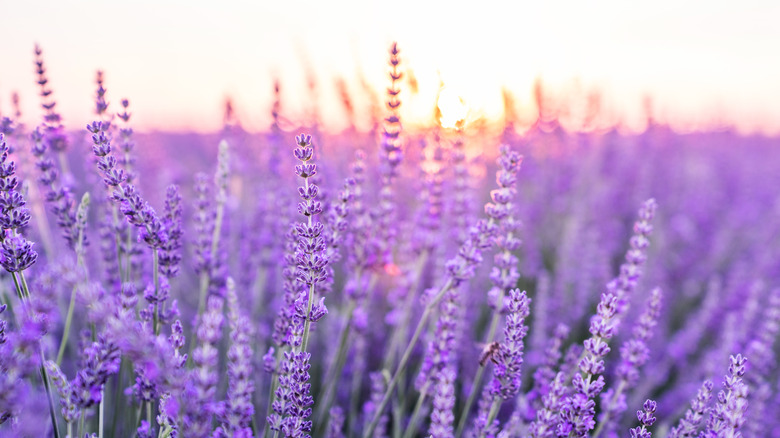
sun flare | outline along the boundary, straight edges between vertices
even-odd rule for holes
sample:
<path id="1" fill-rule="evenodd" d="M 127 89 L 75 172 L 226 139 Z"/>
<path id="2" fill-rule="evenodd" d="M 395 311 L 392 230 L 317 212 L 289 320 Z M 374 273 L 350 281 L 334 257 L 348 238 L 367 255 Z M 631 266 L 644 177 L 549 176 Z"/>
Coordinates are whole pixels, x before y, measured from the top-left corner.
<path id="1" fill-rule="evenodd" d="M 438 97 L 437 106 L 441 114 L 440 123 L 443 128 L 454 128 L 462 126 L 465 122 L 469 112 L 469 108 L 462 96 L 452 89 L 448 88 L 443 88 L 440 92 Z"/>

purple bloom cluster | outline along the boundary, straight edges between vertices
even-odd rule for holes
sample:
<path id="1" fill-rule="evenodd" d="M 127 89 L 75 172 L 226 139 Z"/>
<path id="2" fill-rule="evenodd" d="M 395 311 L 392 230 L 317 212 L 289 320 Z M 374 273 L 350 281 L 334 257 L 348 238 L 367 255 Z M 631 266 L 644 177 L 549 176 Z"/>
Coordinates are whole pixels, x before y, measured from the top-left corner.
<path id="1" fill-rule="evenodd" d="M 740 354 L 730 357 L 729 373 L 723 382 L 724 389 L 720 391 L 717 396 L 718 402 L 710 412 L 710 416 L 706 428 L 702 434 L 702 437 L 738 436 L 746 418 L 745 413 L 748 407 L 748 388 L 743 378 L 746 370 L 747 359 Z"/>
<path id="2" fill-rule="evenodd" d="M 309 371 L 311 366 L 309 362 L 311 355 L 306 352 L 285 352 L 280 367 L 279 386 L 275 395 L 276 399 L 273 404 L 273 413 L 267 419 L 271 430 L 282 432 L 285 437 L 307 437 L 312 429 L 312 422 L 308 420 L 312 410 L 313 399 L 310 394 Z"/>
<path id="3" fill-rule="evenodd" d="M 456 286 L 461 283 L 468 280 L 474 276 L 476 267 L 482 262 L 481 251 L 490 247 L 494 244 L 500 225 L 508 217 L 505 204 L 486 204 L 485 211 L 489 218 L 480 220 L 469 231 L 469 237 L 462 245 L 456 257 L 447 262 L 446 269 Z M 522 161 L 522 156 L 515 152 L 505 148 L 499 161 L 501 168 L 496 175 L 496 180 L 500 187 L 499 191 L 512 187 L 516 182 L 516 176 Z M 505 201 L 509 199 L 505 196 L 512 192 L 503 191 L 498 196 L 500 200 Z"/>
<path id="4" fill-rule="evenodd" d="M 391 84 L 387 91 L 387 106 L 389 113 L 385 119 L 380 149 L 380 162 L 382 178 L 382 185 L 379 194 L 378 209 L 375 214 L 376 226 L 380 251 L 380 262 L 387 264 L 393 264 L 393 243 L 396 237 L 397 227 L 393 220 L 396 213 L 396 209 L 394 197 L 394 180 L 398 175 L 398 168 L 403 159 L 403 154 L 401 138 L 402 129 L 399 111 L 401 103 L 399 98 L 400 90 L 398 83 L 402 77 L 399 67 L 400 61 L 397 43 L 393 43 L 390 49 L 390 57 L 389 62 L 391 69 L 389 73 Z"/>
<path id="5" fill-rule="evenodd" d="M 56 102 L 53 97 L 53 90 L 47 86 L 49 81 L 46 75 L 46 70 L 42 55 L 42 49 L 36 45 L 34 50 L 37 79 L 37 83 L 40 88 L 41 105 L 45 112 L 44 121 L 45 127 L 44 134 L 47 142 L 52 150 L 57 153 L 62 153 L 66 151 L 68 145 L 68 141 L 60 114 L 55 110 Z"/>
<path id="6" fill-rule="evenodd" d="M 96 121 L 87 126 L 87 130 L 92 134 L 93 152 L 98 159 L 97 166 L 103 177 L 103 181 L 110 191 L 110 196 L 112 200 L 119 204 L 121 210 L 130 224 L 137 227 L 141 230 L 140 238 L 151 248 L 160 248 L 168 239 L 167 233 L 152 206 L 142 198 L 134 185 L 126 183 L 125 173 L 119 166 L 117 159 L 112 155 L 111 143 L 108 134 L 109 124 L 104 122 Z"/>
<path id="7" fill-rule="evenodd" d="M 225 437 L 242 436 L 252 436 L 249 427 L 254 411 L 252 396 L 254 392 L 252 354 L 250 340 L 253 334 L 249 319 L 240 310 L 233 280 L 228 278 L 227 306 L 230 330 L 231 344 L 228 354 L 228 367 L 229 387 L 227 391 L 227 400 L 220 413 L 222 424 L 220 431 Z"/>
<path id="8" fill-rule="evenodd" d="M 572 382 L 575 393 L 567 398 L 561 410 L 561 423 L 557 431 L 558 436 L 583 436 L 595 426 L 595 403 L 594 399 L 603 389 L 605 385 L 603 374 L 605 370 L 605 358 L 610 351 L 608 343 L 613 336 L 626 306 L 621 304 L 635 287 L 641 272 L 639 268 L 646 258 L 645 251 L 649 243 L 648 237 L 652 230 L 650 223 L 655 213 L 656 203 L 651 198 L 643 204 L 639 212 L 639 219 L 634 226 L 634 234 L 630 242 L 631 246 L 626 255 L 626 262 L 621 266 L 619 276 L 607 285 L 607 292 L 603 294 L 597 308 L 597 313 L 591 320 L 589 330 L 592 336 L 584 342 L 585 353 L 578 363 L 579 373 L 575 373 Z"/>
<path id="9" fill-rule="evenodd" d="M 713 383 L 708 380 L 703 383 L 696 396 L 691 402 L 691 406 L 680 420 L 679 425 L 672 429 L 669 436 L 672 438 L 693 437 L 698 436 L 700 427 L 707 411 L 712 395 Z"/>
<path id="10" fill-rule="evenodd" d="M 222 298 L 212 295 L 208 300 L 206 310 L 202 316 L 197 332 L 197 337 L 199 344 L 192 354 L 194 368 L 190 370 L 192 380 L 186 391 L 189 395 L 185 411 L 183 431 L 185 435 L 198 438 L 210 435 L 212 417 L 216 409 L 215 393 L 219 377 L 216 372 L 218 361 L 219 351 L 217 346 L 222 334 L 223 315 L 222 314 L 224 302 Z"/>
<path id="11" fill-rule="evenodd" d="M 182 228 L 182 198 L 179 191 L 179 186 L 172 185 L 167 188 L 164 212 L 162 222 L 168 238 L 163 242 L 160 248 L 159 262 L 161 274 L 169 278 L 173 278 L 177 276 L 179 272 L 179 267 L 181 260 L 181 252 L 183 231 Z"/>
<path id="12" fill-rule="evenodd" d="M 641 426 L 631 429 L 630 434 L 631 438 L 651 438 L 652 434 L 646 429 L 655 423 L 656 419 L 654 416 L 656 409 L 656 402 L 648 399 L 643 406 L 643 410 L 637 411 L 637 418 L 641 424 Z"/>
<path id="13" fill-rule="evenodd" d="M 493 379 L 490 385 L 493 397 L 500 397 L 506 400 L 515 397 L 520 390 L 521 382 L 520 378 L 524 345 L 523 341 L 528 330 L 525 321 L 530 312 L 530 301 L 527 297 L 525 291 L 514 289 L 509 292 L 509 302 L 507 307 L 506 324 L 504 330 L 504 340 L 500 345 L 496 360 Z"/>

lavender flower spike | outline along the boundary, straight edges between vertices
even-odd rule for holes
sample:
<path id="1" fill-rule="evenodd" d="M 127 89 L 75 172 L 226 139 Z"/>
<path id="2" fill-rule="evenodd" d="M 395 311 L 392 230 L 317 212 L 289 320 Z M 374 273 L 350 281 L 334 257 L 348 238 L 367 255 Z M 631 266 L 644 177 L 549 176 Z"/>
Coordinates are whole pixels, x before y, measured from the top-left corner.
<path id="1" fill-rule="evenodd" d="M 18 181 L 15 175 L 15 162 L 8 160 L 8 150 L 3 133 L 0 133 L 0 229 L 0 238 L 2 242 L 0 246 L 0 264 L 9 272 L 16 273 L 26 269 L 36 262 L 38 255 L 32 248 L 32 244 L 17 232 L 28 225 L 30 217 L 25 200 L 17 190 Z"/>
<path id="2" fill-rule="evenodd" d="M 8 159 L 9 149 L 5 140 L 5 134 L 0 132 L 0 228 L 8 230 L 19 230 L 24 229 L 28 224 L 31 217 L 24 198 L 18 191 L 18 180 L 15 175 L 16 167 L 14 162 Z"/>
<path id="3" fill-rule="evenodd" d="M 521 384 L 521 366 L 523 362 L 523 342 L 528 330 L 525 321 L 530 312 L 530 300 L 524 291 L 514 289 L 509 292 L 508 312 L 506 316 L 506 324 L 504 330 L 504 340 L 500 345 L 493 371 L 493 378 L 488 387 L 493 400 L 490 409 L 485 418 L 481 416 L 477 418 L 476 425 L 480 437 L 484 437 L 492 426 L 502 402 L 505 400 L 513 398 L 519 393 Z"/>
<path id="4" fill-rule="evenodd" d="M 228 437 L 251 433 L 249 427 L 254 410 L 252 399 L 254 391 L 251 339 L 253 334 L 249 319 L 241 313 L 233 279 L 228 276 L 227 283 L 227 293 L 228 315 L 230 327 L 231 346 L 228 352 L 228 376 L 229 380 L 228 397 L 222 418 L 221 430 Z"/>
<path id="5" fill-rule="evenodd" d="M 314 155 L 314 150 L 311 136 L 302 134 L 296 137 L 297 146 L 294 151 L 294 155 L 301 163 L 295 167 L 296 174 L 303 179 L 303 186 L 299 187 L 298 191 L 302 201 L 298 205 L 298 212 L 306 218 L 306 222 L 296 224 L 296 229 L 299 239 L 296 251 L 297 268 L 296 273 L 299 280 L 308 287 L 308 293 L 304 302 L 305 310 L 303 314 L 304 322 L 301 350 L 306 351 L 311 323 L 314 317 L 313 306 L 315 286 L 325 280 L 328 260 L 325 254 L 326 247 L 323 235 L 324 227 L 321 222 L 315 222 L 315 218 L 323 211 L 321 203 L 317 200 L 319 189 L 310 179 L 317 174 L 317 165 L 311 162 Z"/>
<path id="6" fill-rule="evenodd" d="M 504 331 L 504 341 L 500 346 L 497 363 L 494 369 L 494 377 L 491 383 L 491 392 L 495 397 L 499 397 L 505 400 L 515 397 L 520 389 L 521 366 L 523 362 L 523 340 L 528 330 L 524 321 L 530 313 L 530 301 L 525 292 L 518 289 L 509 291 L 508 313 L 506 317 L 506 325 Z"/>
<path id="7" fill-rule="evenodd" d="M 389 73 L 392 85 L 387 89 L 388 99 L 386 103 L 390 113 L 386 118 L 381 143 L 380 160 L 382 179 L 382 184 L 379 196 L 379 208 L 377 222 L 379 238 L 377 242 L 381 247 L 381 263 L 392 263 L 392 246 L 397 234 L 397 226 L 394 220 L 395 214 L 395 203 L 393 189 L 393 181 L 398 173 L 398 168 L 403 158 L 400 135 L 402 131 L 401 121 L 398 110 L 401 104 L 399 98 L 400 90 L 397 85 L 403 74 L 397 69 L 400 62 L 397 43 L 393 43 L 390 50 L 390 58 L 389 62 L 391 69 Z"/>
<path id="8" fill-rule="evenodd" d="M 169 278 L 177 276 L 179 272 L 179 265 L 181 261 L 181 251 L 183 231 L 182 230 L 182 208 L 181 204 L 182 198 L 179 192 L 179 186 L 172 185 L 167 188 L 163 221 L 163 225 L 167 233 L 167 240 L 162 244 L 159 257 L 160 273 Z"/>
<path id="9" fill-rule="evenodd" d="M 223 318 L 222 314 L 223 304 L 223 299 L 216 295 L 211 295 L 207 303 L 207 308 L 201 317 L 201 321 L 197 331 L 197 338 L 200 344 L 193 353 L 192 385 L 186 390 L 191 396 L 189 400 L 185 414 L 183 431 L 186 437 L 204 438 L 209 435 L 214 407 L 214 398 L 218 381 L 217 368 L 219 352 L 217 345 L 221 337 Z"/>
<path id="10" fill-rule="evenodd" d="M 655 287 L 636 326 L 633 331 L 633 336 L 620 350 L 621 360 L 616 372 L 618 380 L 617 385 L 604 392 L 602 398 L 603 402 L 599 425 L 593 435 L 597 437 L 604 430 L 611 431 L 615 421 L 625 409 L 625 392 L 634 387 L 639 379 L 639 370 L 649 359 L 650 352 L 647 343 L 651 338 L 661 310 L 661 290 Z"/>
<path id="11" fill-rule="evenodd" d="M 160 248 L 168 238 L 162 223 L 149 203 L 143 200 L 133 184 L 126 184 L 126 177 L 123 170 L 118 167 L 118 162 L 112 154 L 111 143 L 107 133 L 110 124 L 96 121 L 87 126 L 87 130 L 92 133 L 93 151 L 98 159 L 97 166 L 101 173 L 105 184 L 112 191 L 111 199 L 118 203 L 122 212 L 130 224 L 140 228 L 141 232 L 140 238 L 152 249 Z"/>
<path id="12" fill-rule="evenodd" d="M 281 432 L 287 437 L 308 437 L 313 423 L 307 419 L 311 414 L 313 402 L 310 392 L 309 374 L 310 364 L 310 354 L 306 352 L 288 352 L 284 352 L 284 358 L 280 367 L 279 386 L 276 391 L 276 396 L 273 405 L 273 412 L 267 419 L 271 430 Z"/>
<path id="13" fill-rule="evenodd" d="M 697 395 L 691 402 L 691 407 L 686 412 L 684 416 L 680 421 L 678 425 L 671 430 L 669 438 L 689 438 L 698 436 L 699 432 L 699 427 L 705 417 L 712 395 L 713 383 L 707 379 L 698 391 Z"/>
<path id="14" fill-rule="evenodd" d="M 578 363 L 579 372 L 574 375 L 572 382 L 575 392 L 566 399 L 561 410 L 561 422 L 557 431 L 559 436 L 570 436 L 583 437 L 594 427 L 595 403 L 594 398 L 601 393 L 605 384 L 603 374 L 605 370 L 605 357 L 610 352 L 609 341 L 613 336 L 627 307 L 626 298 L 635 287 L 641 273 L 639 268 L 645 259 L 644 253 L 649 244 L 648 236 L 652 230 L 650 222 L 654 215 L 656 207 L 655 201 L 651 199 L 644 203 L 639 211 L 639 219 L 634 226 L 635 233 L 630 242 L 631 246 L 626 255 L 626 262 L 621 266 L 619 276 L 607 285 L 607 292 L 603 293 L 595 316 L 591 319 L 589 330 L 592 336 L 584 341 L 585 352 Z"/>
<path id="15" fill-rule="evenodd" d="M 711 412 L 707 427 L 702 436 L 707 438 L 722 437 L 734 437 L 741 436 L 740 430 L 746 418 L 745 413 L 748 406 L 747 398 L 749 389 L 743 379 L 746 368 L 747 359 L 740 354 L 730 357 L 729 374 L 725 377 L 724 388 L 718 394 L 718 403 Z"/>
<path id="16" fill-rule="evenodd" d="M 646 429 L 655 423 L 656 419 L 654 416 L 656 409 L 656 402 L 648 399 L 645 402 L 643 406 L 643 410 L 637 411 L 637 417 L 641 424 L 641 426 L 631 429 L 630 434 L 631 438 L 651 438 L 652 434 Z"/>

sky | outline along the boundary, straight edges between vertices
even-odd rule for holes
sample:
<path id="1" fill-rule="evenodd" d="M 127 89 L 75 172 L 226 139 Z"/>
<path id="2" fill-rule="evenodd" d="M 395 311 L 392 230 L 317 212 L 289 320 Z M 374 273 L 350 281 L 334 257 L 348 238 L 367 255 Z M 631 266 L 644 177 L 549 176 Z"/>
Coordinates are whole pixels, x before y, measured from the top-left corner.
<path id="1" fill-rule="evenodd" d="M 329 1 L 81 0 L 0 0 L 0 114 L 11 112 L 11 92 L 20 93 L 24 122 L 34 124 L 41 116 L 33 67 L 33 47 L 37 42 L 43 50 L 51 86 L 67 126 L 78 130 L 94 116 L 95 71 L 104 70 L 111 109 L 117 109 L 120 98 L 130 98 L 134 125 L 140 130 L 213 132 L 221 127 L 224 101 L 230 96 L 242 125 L 251 130 L 264 130 L 270 123 L 274 79 L 280 79 L 283 115 L 291 124 L 303 123 L 316 107 L 325 128 L 334 131 L 347 126 L 335 81 L 344 80 L 358 110 L 358 126 L 366 126 L 369 103 L 360 77 L 379 95 L 387 85 L 387 51 L 392 41 L 398 41 L 404 72 L 419 84 L 414 94 L 407 80 L 402 85 L 402 116 L 408 125 L 429 123 L 441 83 L 468 106 L 469 118 L 500 122 L 504 112 L 502 89 L 512 93 L 517 115 L 528 124 L 535 117 L 534 84 L 541 82 L 546 105 L 576 128 L 591 97 L 599 96 L 598 125 L 620 124 L 632 130 L 643 130 L 649 104 L 653 118 L 682 131 L 732 126 L 744 133 L 780 134 L 780 25 L 780 2 L 675 0 L 633 1 L 510 1 L 341 0 Z M 316 79 L 316 98 L 306 84 L 311 71 Z"/>

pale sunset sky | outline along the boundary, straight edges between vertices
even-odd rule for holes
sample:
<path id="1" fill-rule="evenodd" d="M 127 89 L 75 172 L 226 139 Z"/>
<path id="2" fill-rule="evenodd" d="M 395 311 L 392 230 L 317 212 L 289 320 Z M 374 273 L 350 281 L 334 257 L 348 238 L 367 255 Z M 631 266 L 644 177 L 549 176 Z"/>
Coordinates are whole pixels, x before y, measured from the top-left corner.
<path id="1" fill-rule="evenodd" d="M 51 86 L 68 128 L 80 129 L 93 117 L 96 69 L 104 70 L 111 108 L 117 110 L 120 98 L 129 97 L 136 127 L 141 130 L 178 130 L 215 131 L 221 126 L 224 99 L 231 96 L 242 124 L 249 130 L 265 130 L 269 124 L 274 77 L 281 79 L 284 117 L 299 123 L 315 101 L 327 130 L 343 129 L 345 120 L 335 83 L 343 77 L 358 109 L 359 123 L 365 125 L 368 103 L 359 81 L 359 71 L 378 94 L 385 89 L 387 49 L 392 41 L 398 41 L 404 70 L 410 69 L 420 88 L 411 96 L 408 82 L 403 83 L 403 116 L 408 124 L 428 122 L 440 81 L 469 106 L 469 117 L 500 121 L 503 113 L 502 88 L 512 92 L 520 118 L 529 122 L 534 116 L 533 84 L 539 77 L 553 105 L 575 122 L 589 95 L 601 94 L 600 124 L 620 123 L 630 129 L 643 130 L 645 97 L 651 97 L 654 117 L 682 131 L 718 126 L 735 126 L 742 132 L 780 133 L 780 1 L 636 1 L 511 1 L 339 0 L 334 1 L 74 0 L 0 0 L 0 114 L 11 113 L 11 92 L 20 93 L 25 124 L 36 124 L 41 116 L 33 66 L 33 47 L 36 42 L 42 46 Z M 316 73 L 318 100 L 308 95 L 307 70 Z"/>

